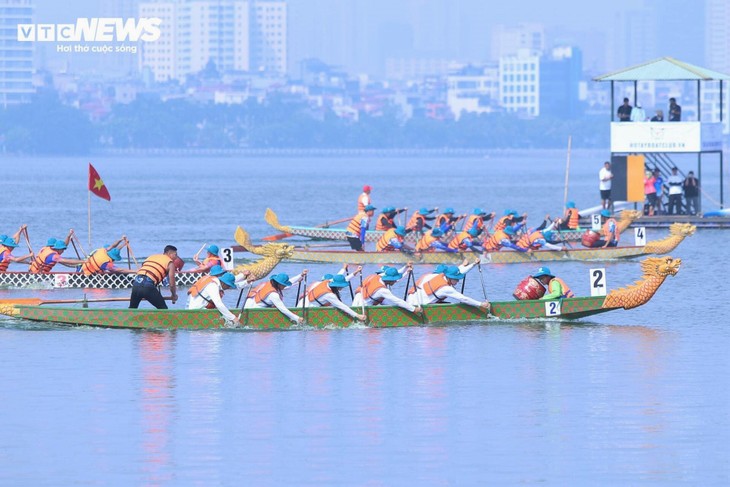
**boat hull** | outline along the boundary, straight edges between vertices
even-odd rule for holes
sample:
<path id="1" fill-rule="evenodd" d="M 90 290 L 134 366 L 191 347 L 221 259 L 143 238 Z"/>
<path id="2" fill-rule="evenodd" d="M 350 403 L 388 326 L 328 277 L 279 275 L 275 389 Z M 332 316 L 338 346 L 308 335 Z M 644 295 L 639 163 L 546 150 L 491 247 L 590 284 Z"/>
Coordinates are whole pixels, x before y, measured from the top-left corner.
<path id="1" fill-rule="evenodd" d="M 46 274 L 33 274 L 26 272 L 6 272 L 0 274 L 0 288 L 33 288 L 52 289 L 75 288 L 116 289 L 131 288 L 134 274 L 95 274 L 88 277 L 79 272 L 53 272 Z M 177 286 L 189 287 L 205 274 L 198 272 L 180 272 L 175 274 Z"/>
<path id="2" fill-rule="evenodd" d="M 576 319 L 612 310 L 617 308 L 603 308 L 605 297 L 581 297 L 552 301 L 513 301 L 492 303 L 492 311 L 488 314 L 479 308 L 458 304 L 425 305 L 423 317 L 400 308 L 391 306 L 366 306 L 367 326 L 377 328 L 428 325 L 447 325 L 512 320 L 559 318 L 564 319 Z M 18 306 L 17 318 L 33 321 L 72 325 L 80 325 L 110 328 L 139 329 L 214 329 L 225 328 L 224 322 L 217 310 L 157 310 L 114 308 L 100 309 L 36 306 Z M 248 329 L 273 330 L 298 328 L 276 309 L 246 309 L 241 317 L 241 328 Z M 349 316 L 334 308 L 291 309 L 297 315 L 305 317 L 306 326 L 317 328 L 335 327 L 346 328 L 355 324 Z M 546 311 L 550 305 L 545 303 L 553 303 L 560 314 L 556 316 L 547 316 Z"/>

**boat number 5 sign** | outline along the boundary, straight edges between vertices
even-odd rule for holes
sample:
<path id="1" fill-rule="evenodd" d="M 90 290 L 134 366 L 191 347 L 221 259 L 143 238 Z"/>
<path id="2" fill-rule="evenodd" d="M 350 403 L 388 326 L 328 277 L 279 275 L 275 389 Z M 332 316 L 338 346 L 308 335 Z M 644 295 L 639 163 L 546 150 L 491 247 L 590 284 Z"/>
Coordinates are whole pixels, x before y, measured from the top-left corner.
<path id="1" fill-rule="evenodd" d="M 646 244 L 646 234 L 645 227 L 638 227 L 634 229 L 635 239 L 635 245 L 638 246 L 645 246 Z"/>
<path id="2" fill-rule="evenodd" d="M 591 226 L 592 230 L 596 231 L 600 231 L 601 229 L 601 218 L 600 214 L 594 214 L 592 215 L 591 216 Z"/>
<path id="3" fill-rule="evenodd" d="M 230 248 L 225 248 L 221 249 L 221 253 L 223 265 L 222 266 L 225 270 L 229 271 L 233 270 L 234 266 L 233 249 L 229 247 Z"/>
<path id="4" fill-rule="evenodd" d="M 561 310 L 560 301 L 546 301 L 545 304 L 545 316 L 561 316 Z"/>
<path id="5" fill-rule="evenodd" d="M 604 296 L 607 294 L 606 277 L 606 273 L 604 268 L 599 268 L 597 269 L 590 269 L 590 280 L 591 296 Z"/>

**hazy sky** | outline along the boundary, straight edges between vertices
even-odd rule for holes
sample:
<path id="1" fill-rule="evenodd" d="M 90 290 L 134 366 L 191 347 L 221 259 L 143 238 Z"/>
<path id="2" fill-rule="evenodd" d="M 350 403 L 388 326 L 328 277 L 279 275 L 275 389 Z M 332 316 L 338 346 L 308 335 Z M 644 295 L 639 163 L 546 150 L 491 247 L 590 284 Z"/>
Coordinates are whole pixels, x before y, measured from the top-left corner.
<path id="1" fill-rule="evenodd" d="M 548 42 L 566 41 L 578 44 L 584 50 L 584 63 L 588 69 L 605 70 L 624 66 L 612 66 L 611 52 L 607 52 L 615 38 L 626 35 L 619 29 L 620 15 L 633 16 L 632 12 L 645 8 L 652 12 L 647 18 L 646 30 L 657 30 L 656 44 L 642 50 L 637 47 L 638 56 L 671 55 L 693 63 L 703 63 L 702 0 L 612 0 L 606 3 L 581 0 L 344 0 L 289 0 L 289 46 L 292 69 L 302 57 L 318 57 L 328 63 L 341 65 L 353 72 L 376 72 L 382 69 L 385 58 L 396 56 L 444 57 L 455 60 L 479 62 L 486 61 L 489 55 L 490 29 L 497 24 L 513 25 L 522 22 L 537 22 L 545 25 Z M 35 0 L 37 22 L 61 22 L 81 16 L 100 16 L 100 0 Z M 132 0 L 103 0 L 107 2 L 128 2 Z M 80 59 L 72 59 L 73 63 L 85 63 Z"/>

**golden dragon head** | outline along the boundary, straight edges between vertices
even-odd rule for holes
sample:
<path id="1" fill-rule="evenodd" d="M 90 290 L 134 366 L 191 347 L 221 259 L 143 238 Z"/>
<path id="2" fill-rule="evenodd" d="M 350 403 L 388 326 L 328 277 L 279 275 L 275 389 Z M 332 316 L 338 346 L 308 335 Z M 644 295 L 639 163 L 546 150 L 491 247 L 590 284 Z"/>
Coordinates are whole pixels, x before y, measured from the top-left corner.
<path id="1" fill-rule="evenodd" d="M 660 277 L 673 276 L 677 274 L 681 265 L 681 259 L 668 256 L 661 257 L 652 257 L 644 259 L 641 263 L 643 278 L 654 277 Z"/>
<path id="2" fill-rule="evenodd" d="M 673 223 L 670 227 L 670 235 L 686 237 L 690 236 L 694 234 L 696 230 L 696 226 L 688 223 Z"/>
<path id="3" fill-rule="evenodd" d="M 620 213 L 619 217 L 621 221 L 627 221 L 632 222 L 638 219 L 642 216 L 641 212 L 637 210 L 633 210 L 629 209 L 630 210 L 624 210 Z"/>

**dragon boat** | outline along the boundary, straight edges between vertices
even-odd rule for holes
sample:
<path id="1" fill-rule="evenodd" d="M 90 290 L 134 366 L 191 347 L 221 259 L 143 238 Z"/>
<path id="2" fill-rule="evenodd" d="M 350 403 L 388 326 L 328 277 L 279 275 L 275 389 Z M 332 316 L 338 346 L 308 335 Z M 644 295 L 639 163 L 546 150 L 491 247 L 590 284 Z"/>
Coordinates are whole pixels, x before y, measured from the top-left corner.
<path id="1" fill-rule="evenodd" d="M 131 288 L 134 274 L 109 273 L 85 275 L 81 272 L 63 272 L 59 271 L 42 274 L 12 271 L 0 273 L 0 288 L 30 288 L 53 289 L 75 288 L 104 289 L 120 289 Z M 282 259 L 289 258 L 293 255 L 294 247 L 286 244 L 280 244 L 276 246 L 264 246 L 259 253 L 263 258 L 255 262 L 243 264 L 236 267 L 232 272 L 240 273 L 246 270 L 250 271 L 256 279 L 260 279 L 269 274 Z M 176 273 L 176 285 L 182 287 L 189 287 L 207 273 L 199 272 L 181 271 Z"/>
<path id="2" fill-rule="evenodd" d="M 265 221 L 271 226 L 282 233 L 297 236 L 307 237 L 314 240 L 347 240 L 346 233 L 346 229 L 342 228 L 291 226 L 280 225 L 277 214 L 268 207 L 265 213 Z M 634 210 L 624 210 L 620 214 L 617 224 L 619 232 L 623 232 L 635 221 L 641 216 L 641 212 Z M 559 238 L 567 242 L 576 242 L 580 241 L 585 229 L 577 230 L 562 230 L 556 233 Z M 367 230 L 365 237 L 367 242 L 376 242 L 382 237 L 385 232 L 376 230 Z M 405 241 L 415 242 L 418 235 L 414 232 L 406 234 Z"/>
<path id="3" fill-rule="evenodd" d="M 642 279 L 631 286 L 610 291 L 606 296 L 580 297 L 542 301 L 535 300 L 492 302 L 490 312 L 460 304 L 435 304 L 423 306 L 424 312 L 421 316 L 393 306 L 371 306 L 363 308 L 367 319 L 366 325 L 372 327 L 392 327 L 496 322 L 504 320 L 541 320 L 550 319 L 571 320 L 619 309 L 632 309 L 648 302 L 668 276 L 675 276 L 680 268 L 681 260 L 666 256 L 645 259 L 642 263 Z M 11 300 L 0 301 L 0 313 L 26 320 L 61 324 L 133 329 L 215 329 L 227 327 L 217 310 L 156 310 L 117 308 L 96 309 L 58 306 L 53 307 L 21 305 Z M 240 316 L 241 328 L 266 330 L 298 328 L 276 309 L 245 309 Z M 296 314 L 304 318 L 305 326 L 317 328 L 334 327 L 346 328 L 355 325 L 349 316 L 332 307 L 291 309 Z"/>
<path id="4" fill-rule="evenodd" d="M 460 252 L 454 253 L 440 252 L 418 253 L 390 252 L 381 252 L 367 251 L 363 252 L 328 250 L 294 249 L 287 260 L 299 262 L 367 264 L 403 264 L 410 262 L 421 264 L 459 264 L 466 258 L 472 259 L 478 257 L 482 264 L 495 264 L 528 263 L 558 261 L 593 261 L 626 259 L 655 254 L 659 255 L 671 252 L 688 236 L 694 234 L 696 227 L 690 224 L 675 223 L 670 228 L 670 234 L 666 238 L 649 242 L 643 246 L 635 246 L 577 249 L 568 249 L 563 251 L 541 250 L 529 252 L 521 252 L 506 250 L 481 254 Z M 247 232 L 238 226 L 234 238 L 240 246 L 235 249 L 258 253 L 268 245 L 283 245 L 281 244 L 268 244 L 261 247 L 253 244 Z"/>

